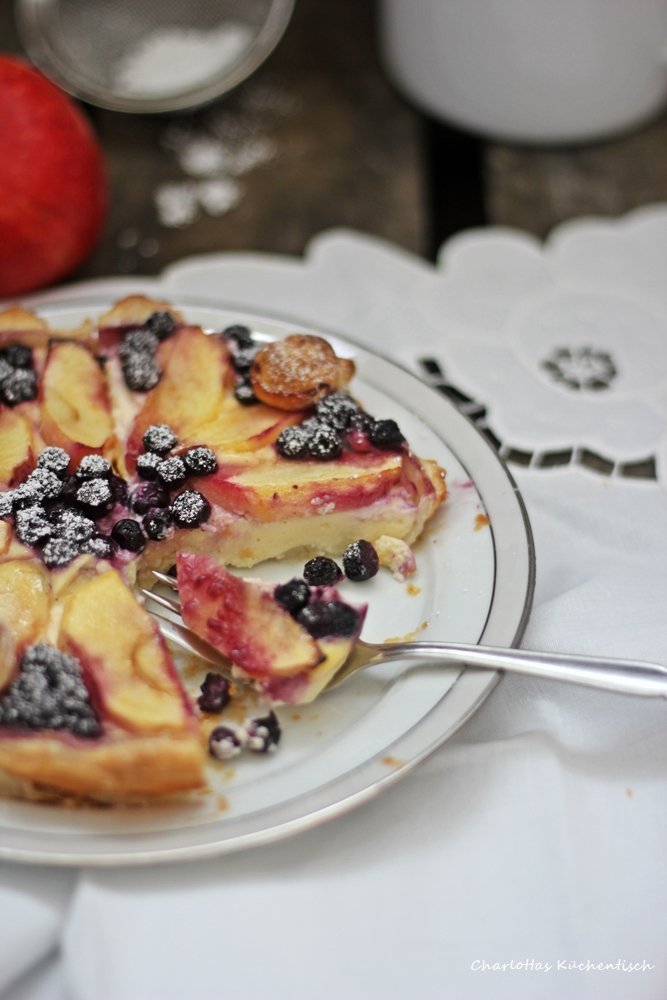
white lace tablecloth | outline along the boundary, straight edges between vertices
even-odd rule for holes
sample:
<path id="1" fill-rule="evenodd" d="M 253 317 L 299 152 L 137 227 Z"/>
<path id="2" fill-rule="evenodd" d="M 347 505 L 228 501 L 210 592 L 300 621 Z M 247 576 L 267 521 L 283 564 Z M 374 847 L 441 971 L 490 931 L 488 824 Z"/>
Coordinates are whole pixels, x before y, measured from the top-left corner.
<path id="1" fill-rule="evenodd" d="M 0 872 L 0 999 L 10 1000 L 210 1000 L 223 996 L 264 995 L 280 1000 L 530 998 L 593 1000 L 663 1000 L 667 993 L 667 704 L 506 677 L 467 725 L 431 759 L 384 796 L 319 829 L 243 854 L 168 868 L 70 872 L 5 865 Z M 535 535 L 538 566 L 536 597 L 524 646 L 667 660 L 667 207 L 653 206 L 619 220 L 581 220 L 560 227 L 544 246 L 525 234 L 497 229 L 466 232 L 443 247 L 437 268 L 358 233 L 334 230 L 315 240 L 304 260 L 245 254 L 193 258 L 170 268 L 158 285 L 167 296 L 201 296 L 339 331 L 405 363 L 458 403 L 506 457 L 527 504 Z M 126 280 L 64 288 L 59 298 L 156 287 L 147 281 Z"/>

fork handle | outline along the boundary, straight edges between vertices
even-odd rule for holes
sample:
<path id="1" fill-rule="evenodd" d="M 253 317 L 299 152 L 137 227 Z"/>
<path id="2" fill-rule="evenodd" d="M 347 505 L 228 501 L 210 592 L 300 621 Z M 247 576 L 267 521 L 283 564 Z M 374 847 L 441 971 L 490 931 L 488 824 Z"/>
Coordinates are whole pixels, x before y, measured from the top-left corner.
<path id="1" fill-rule="evenodd" d="M 667 697 L 667 666 L 638 660 L 612 659 L 595 656 L 549 653 L 497 647 L 431 642 L 410 642 L 382 646 L 381 657 L 382 661 L 406 658 L 436 658 L 448 665 L 452 664 L 485 669 L 498 670 L 582 685 L 614 692 L 649 697 Z"/>

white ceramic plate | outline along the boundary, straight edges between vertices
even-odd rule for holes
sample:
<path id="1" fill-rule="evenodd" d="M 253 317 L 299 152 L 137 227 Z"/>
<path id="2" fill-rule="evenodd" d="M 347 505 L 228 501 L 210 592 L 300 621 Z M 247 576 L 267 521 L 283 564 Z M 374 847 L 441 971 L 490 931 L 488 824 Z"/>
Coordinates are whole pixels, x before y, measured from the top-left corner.
<path id="1" fill-rule="evenodd" d="M 446 669 L 432 662 L 424 665 L 395 664 L 375 667 L 305 708 L 278 710 L 284 733 L 277 754 L 238 757 L 231 768 L 211 761 L 213 792 L 184 805 L 159 806 L 137 810 L 60 809 L 42 805 L 7 801 L 0 803 L 0 858 L 51 865 L 119 865 L 155 863 L 203 857 L 257 845 L 304 830 L 355 807 L 390 786 L 450 738 L 490 693 L 499 675 L 483 671 Z M 365 585 L 344 583 L 340 589 L 353 601 L 368 601 L 370 608 L 363 636 L 374 641 L 399 636 L 512 646 L 519 642 L 530 610 L 534 579 L 534 557 L 529 521 L 514 482 L 486 439 L 448 401 L 397 366 L 326 332 L 340 353 L 353 356 L 358 368 L 353 391 L 373 416 L 395 418 L 418 454 L 438 460 L 447 470 L 449 497 L 415 549 L 419 571 L 404 584 L 384 570 Z M 186 301 L 178 303 L 191 321 L 216 330 L 240 321 L 271 338 L 299 329 L 300 325 Z M 80 301 L 73 305 L 41 306 L 40 312 L 61 328 L 101 312 L 109 303 Z M 266 579 L 285 580 L 302 571 L 302 563 L 273 563 L 261 568 Z"/>

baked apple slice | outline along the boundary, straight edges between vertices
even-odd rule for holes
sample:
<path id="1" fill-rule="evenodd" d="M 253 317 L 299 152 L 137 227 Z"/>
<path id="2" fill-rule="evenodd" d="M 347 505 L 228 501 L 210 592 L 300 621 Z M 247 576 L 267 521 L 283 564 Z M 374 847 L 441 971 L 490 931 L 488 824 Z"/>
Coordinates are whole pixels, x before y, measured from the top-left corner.
<path id="1" fill-rule="evenodd" d="M 209 336 L 197 327 L 182 327 L 161 343 L 156 353 L 156 362 L 161 373 L 158 383 L 148 394 L 142 407 L 136 417 L 127 442 L 127 466 L 133 470 L 136 458 L 142 451 L 142 437 L 148 426 L 165 423 L 170 426 L 180 440 L 198 440 L 202 443 L 208 443 L 198 437 L 198 428 L 217 420 L 227 394 L 234 378 L 226 345 L 219 337 Z"/>
<path id="2" fill-rule="evenodd" d="M 11 487 L 26 476 L 34 464 L 34 435 L 30 421 L 23 415 L 12 409 L 0 409 L 0 484 Z"/>
<path id="3" fill-rule="evenodd" d="M 291 462 L 280 459 L 274 449 L 267 448 L 246 458 L 229 456 L 227 461 L 222 458 L 217 472 L 201 483 L 209 499 L 215 501 L 228 511 L 249 516 L 260 522 L 276 521 L 291 517 L 311 517 L 336 510 L 340 511 L 363 507 L 388 493 L 392 487 L 400 482 L 402 473 L 402 455 L 396 454 L 355 456 L 349 455 L 334 462 Z"/>
<path id="4" fill-rule="evenodd" d="M 46 626 L 51 608 L 51 591 L 47 574 L 43 566 L 35 558 L 10 559 L 0 564 L 0 692 L 4 689 L 14 675 L 17 658 L 29 644 L 36 641 Z"/>
<path id="5" fill-rule="evenodd" d="M 0 787 L 6 792 L 23 797 L 56 798 L 71 796 L 108 802 L 144 800 L 181 793 L 203 786 L 203 752 L 194 716 L 164 644 L 152 621 L 114 570 L 78 575 L 69 588 L 65 588 L 47 626 L 49 641 L 33 636 L 35 620 L 25 623 L 32 644 L 17 652 L 11 680 L 0 694 Z M 12 650 L 3 646 L 0 620 L 0 652 L 6 673 Z M 23 598 L 30 598 L 35 585 L 23 584 Z M 14 566 L 10 573 L 13 579 L 20 570 Z"/>
<path id="6" fill-rule="evenodd" d="M 299 414 L 279 410 L 263 404 L 244 407 L 230 395 L 224 401 L 215 419 L 198 426 L 194 435 L 184 441 L 187 445 L 203 442 L 216 453 L 221 454 L 254 451 L 274 443 L 282 431 L 301 419 Z"/>
<path id="7" fill-rule="evenodd" d="M 16 647 L 19 652 L 29 644 L 36 641 L 46 627 L 50 614 L 52 601 L 49 574 L 41 562 L 35 558 L 27 557 L 6 560 L 0 563 L 0 622 L 13 631 Z"/>
<path id="8" fill-rule="evenodd" d="M 350 653 L 360 633 L 366 613 L 366 605 L 355 607 L 345 603 L 333 587 L 309 587 L 304 581 L 294 580 L 282 587 L 237 577 L 210 557 L 181 552 L 177 558 L 177 576 L 184 623 L 229 658 L 242 676 L 251 679 L 259 690 L 273 701 L 294 704 L 312 701 L 322 690 Z"/>
<path id="9" fill-rule="evenodd" d="M 52 343 L 47 359 L 42 380 L 41 399 L 42 436 L 47 444 L 62 448 L 70 454 L 76 463 L 90 451 L 101 452 L 113 441 L 114 426 L 108 392 L 103 372 L 93 354 L 80 342 L 63 340 Z"/>
<path id="10" fill-rule="evenodd" d="M 134 732 L 150 732 L 181 731 L 188 726 L 191 718 L 187 702 L 167 648 L 153 620 L 137 602 L 132 593 L 115 570 L 108 570 L 80 584 L 64 601 L 58 646 L 79 658 L 92 679 L 103 715 L 125 729 Z"/>

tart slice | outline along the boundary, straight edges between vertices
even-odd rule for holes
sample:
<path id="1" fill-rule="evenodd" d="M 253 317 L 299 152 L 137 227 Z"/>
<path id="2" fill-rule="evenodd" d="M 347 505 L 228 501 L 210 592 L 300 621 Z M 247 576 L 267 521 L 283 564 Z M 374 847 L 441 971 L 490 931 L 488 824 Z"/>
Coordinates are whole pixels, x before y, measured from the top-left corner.
<path id="1" fill-rule="evenodd" d="M 184 622 L 197 634 L 219 650 L 231 660 L 240 677 L 250 681 L 274 703 L 300 704 L 310 702 L 322 691 L 350 654 L 363 626 L 367 605 L 353 606 L 343 601 L 334 587 L 309 587 L 303 580 L 293 580 L 284 585 L 275 586 L 236 576 L 208 556 L 180 553 L 177 560 L 177 575 Z"/>
<path id="2" fill-rule="evenodd" d="M 186 792 L 203 785 L 202 756 L 195 720 L 168 652 L 154 624 L 115 570 L 97 571 L 89 558 L 75 575 L 68 571 L 68 580 L 62 588 L 58 572 L 47 577 L 41 564 L 32 558 L 0 564 L 0 576 L 34 594 L 38 612 L 23 615 L 23 625 L 12 646 L 0 643 L 5 659 L 0 676 L 0 787 L 7 793 L 23 797 L 54 798 L 73 797 L 105 802 L 127 802 Z M 4 633 L 7 627 L 0 619 L 0 630 Z"/>

